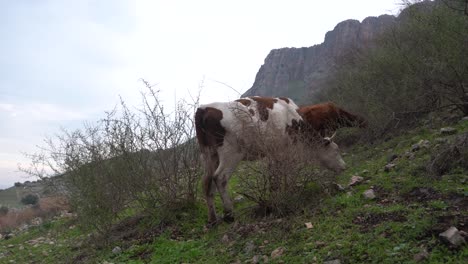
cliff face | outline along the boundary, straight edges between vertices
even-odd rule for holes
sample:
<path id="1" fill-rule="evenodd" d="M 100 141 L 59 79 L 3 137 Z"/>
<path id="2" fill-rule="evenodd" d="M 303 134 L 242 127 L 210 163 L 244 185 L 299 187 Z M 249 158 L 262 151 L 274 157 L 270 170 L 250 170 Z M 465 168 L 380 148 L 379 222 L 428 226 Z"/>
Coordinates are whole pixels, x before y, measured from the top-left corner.
<path id="1" fill-rule="evenodd" d="M 361 48 L 365 49 L 372 45 L 372 40 L 377 36 L 390 27 L 396 20 L 395 16 L 388 15 L 384 15 L 377 17 L 369 17 L 360 22 L 356 20 L 348 20 L 338 23 L 332 31 L 327 32 L 324 43 L 310 47 L 298 48 L 285 48 L 272 50 L 268 55 L 256 76 L 253 86 L 241 96 L 250 96 L 254 95 L 267 96 L 287 96 L 292 98 L 299 103 L 304 103 L 309 101 L 313 98 L 313 93 L 319 90 L 328 76 L 332 73 L 333 66 L 339 58 L 346 54 L 350 49 L 357 48 Z"/>

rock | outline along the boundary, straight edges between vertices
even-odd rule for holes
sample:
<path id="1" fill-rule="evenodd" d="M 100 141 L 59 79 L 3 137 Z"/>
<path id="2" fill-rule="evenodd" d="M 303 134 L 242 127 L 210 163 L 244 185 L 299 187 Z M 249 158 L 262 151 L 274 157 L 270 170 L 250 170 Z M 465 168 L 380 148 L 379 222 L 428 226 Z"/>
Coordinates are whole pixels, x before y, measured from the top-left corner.
<path id="1" fill-rule="evenodd" d="M 429 148 L 430 146 L 430 141 L 428 140 L 420 140 L 418 143 L 420 147 L 425 148 Z"/>
<path id="2" fill-rule="evenodd" d="M 363 177 L 356 175 L 355 175 L 351 177 L 350 182 L 348 185 L 351 186 L 353 186 L 363 181 L 364 179 Z"/>
<path id="3" fill-rule="evenodd" d="M 439 237 L 445 242 L 453 246 L 457 247 L 465 243 L 466 242 L 464 238 L 461 235 L 458 229 L 457 228 L 452 226 L 453 227 L 451 227 L 442 233 L 439 234 Z"/>
<path id="4" fill-rule="evenodd" d="M 114 264 L 114 263 L 106 261 L 105 261 L 101 264 Z"/>
<path id="5" fill-rule="evenodd" d="M 6 246 L 8 247 L 6 248 L 12 248 L 16 247 L 12 244 L 10 244 Z"/>
<path id="6" fill-rule="evenodd" d="M 398 155 L 394 153 L 392 154 L 390 154 L 387 159 L 389 163 L 393 161 L 398 158 Z"/>
<path id="7" fill-rule="evenodd" d="M 235 202 L 242 202 L 244 200 L 244 196 L 241 195 L 237 195 L 234 199 Z"/>
<path id="8" fill-rule="evenodd" d="M 226 244 L 230 242 L 229 237 L 226 233 L 222 238 L 221 241 Z"/>
<path id="9" fill-rule="evenodd" d="M 327 245 L 326 242 L 320 241 L 316 241 L 315 244 L 317 248 L 319 248 Z"/>
<path id="10" fill-rule="evenodd" d="M 437 138 L 436 137 L 435 142 L 440 144 L 444 144 L 448 142 L 448 139 L 446 138 Z"/>
<path id="11" fill-rule="evenodd" d="M 418 144 L 414 144 L 413 146 L 412 144 L 411 150 L 412 152 L 416 152 L 416 151 L 420 150 L 421 146 Z"/>
<path id="12" fill-rule="evenodd" d="M 369 170 L 365 169 L 362 171 L 362 174 L 368 174 L 369 172 Z"/>
<path id="13" fill-rule="evenodd" d="M 252 261 L 251 262 L 255 264 L 259 263 L 260 261 L 260 257 L 262 256 L 258 255 L 255 255 L 252 259 Z"/>
<path id="14" fill-rule="evenodd" d="M 385 165 L 384 170 L 385 172 L 389 172 L 391 170 L 395 167 L 396 167 L 396 164 L 392 163 L 388 163 L 390 164 Z"/>
<path id="15" fill-rule="evenodd" d="M 466 116 L 462 118 L 461 121 L 468 121 L 468 116 Z"/>
<path id="16" fill-rule="evenodd" d="M 342 185 L 335 183 L 333 185 L 337 191 L 345 191 L 346 190 Z"/>
<path id="17" fill-rule="evenodd" d="M 336 260 L 332 260 L 323 262 L 325 264 L 341 264 L 341 261 L 338 259 L 334 259 Z"/>
<path id="18" fill-rule="evenodd" d="M 113 254 L 117 255 L 121 253 L 122 251 L 122 249 L 118 246 L 116 246 L 112 251 Z"/>
<path id="19" fill-rule="evenodd" d="M 423 249 L 421 252 L 415 255 L 414 254 L 413 260 L 416 262 L 420 262 L 425 260 L 428 259 L 429 255 L 429 254 L 426 249 Z"/>
<path id="20" fill-rule="evenodd" d="M 31 219 L 31 224 L 35 226 L 41 225 L 43 222 L 42 218 L 38 217 L 34 218 L 32 221 Z"/>
<path id="21" fill-rule="evenodd" d="M 370 189 L 366 190 L 363 194 L 363 195 L 366 199 L 370 199 L 371 200 L 376 198 L 376 196 L 373 189 Z"/>
<path id="22" fill-rule="evenodd" d="M 14 234 L 13 233 L 9 233 L 5 235 L 4 238 L 6 240 L 10 239 L 14 237 Z"/>
<path id="23" fill-rule="evenodd" d="M 271 258 L 274 259 L 280 257 L 282 254 L 283 256 L 284 251 L 284 247 L 280 247 L 276 249 L 271 252 Z"/>
<path id="24" fill-rule="evenodd" d="M 308 229 L 312 229 L 313 227 L 312 223 L 310 222 L 306 222 L 308 223 L 305 223 L 306 228 Z"/>
<path id="25" fill-rule="evenodd" d="M 254 251 L 255 247 L 254 243 L 252 242 L 254 241 L 250 241 L 248 242 L 247 242 L 244 248 L 244 252 L 247 254 L 249 254 Z"/>
<path id="26" fill-rule="evenodd" d="M 23 245 L 20 245 L 19 248 L 19 250 L 24 250 L 25 249 Z"/>
<path id="27" fill-rule="evenodd" d="M 455 128 L 451 127 L 445 127 L 440 129 L 440 133 L 443 135 L 451 135 L 456 134 L 457 130 Z"/>

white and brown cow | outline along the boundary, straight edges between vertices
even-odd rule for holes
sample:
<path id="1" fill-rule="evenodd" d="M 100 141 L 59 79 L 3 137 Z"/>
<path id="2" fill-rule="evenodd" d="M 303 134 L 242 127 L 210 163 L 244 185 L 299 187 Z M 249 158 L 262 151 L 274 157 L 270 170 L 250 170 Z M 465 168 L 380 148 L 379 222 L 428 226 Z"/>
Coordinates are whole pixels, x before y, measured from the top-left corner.
<path id="1" fill-rule="evenodd" d="M 209 224 L 213 224 L 217 221 L 214 204 L 215 185 L 221 196 L 224 208 L 224 220 L 228 222 L 233 221 L 233 204 L 227 192 L 227 184 L 230 177 L 239 162 L 247 157 L 251 158 L 251 152 L 260 151 L 251 148 L 259 136 L 277 139 L 288 139 L 294 135 L 309 133 L 311 137 L 317 137 L 318 133 L 311 133 L 312 126 L 306 123 L 311 121 L 303 118 L 299 111 L 299 107 L 289 98 L 275 98 L 255 96 L 241 99 L 231 102 L 220 102 L 203 105 L 196 110 L 195 121 L 197 138 L 202 154 L 202 158 L 205 164 L 205 174 L 203 178 L 203 187 L 208 207 L 208 217 Z M 330 138 L 315 139 L 307 143 L 313 142 L 316 155 L 321 165 L 327 168 L 338 172 L 345 169 L 345 163 L 340 155 L 338 147 Z M 301 135 L 297 138 L 306 139 L 307 135 Z"/>

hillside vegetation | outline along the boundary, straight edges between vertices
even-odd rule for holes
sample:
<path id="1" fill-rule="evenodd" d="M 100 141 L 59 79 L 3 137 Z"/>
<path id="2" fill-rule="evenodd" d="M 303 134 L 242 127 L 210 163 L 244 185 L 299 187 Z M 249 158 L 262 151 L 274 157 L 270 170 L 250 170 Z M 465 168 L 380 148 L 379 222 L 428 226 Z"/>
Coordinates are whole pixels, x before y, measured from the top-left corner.
<path id="1" fill-rule="evenodd" d="M 269 155 L 259 161 L 244 161 L 231 178 L 229 189 L 234 200 L 236 221 L 232 224 L 221 223 L 213 228 L 206 228 L 206 211 L 199 182 L 202 171 L 195 142 L 192 116 L 199 102 L 179 102 L 174 112 L 168 113 L 154 89 L 146 82 L 147 92 L 138 111 L 132 111 L 123 103 L 97 124 L 59 135 L 41 152 L 33 155 L 29 173 L 40 177 L 61 176 L 61 184 L 56 190 L 68 198 L 74 214 L 66 214 L 32 224 L 30 228 L 1 228 L 0 249 L 0 262 L 13 263 L 333 263 L 466 263 L 468 256 L 467 236 L 468 228 L 468 121 L 467 117 L 468 95 L 468 14 L 465 9 L 465 1 L 436 1 L 429 5 L 413 5 L 402 12 L 408 12 L 407 19 L 385 35 L 375 49 L 368 51 L 350 51 L 339 66 L 336 78 L 328 83 L 328 92 L 321 95 L 369 119 L 369 129 L 341 129 L 337 141 L 341 145 L 348 169 L 337 176 L 307 164 L 298 166 L 291 159 Z M 448 238 L 440 235 L 451 227 L 458 228 L 454 235 Z M 270 178 L 283 180 L 272 188 Z M 221 209 L 221 201 L 216 197 L 217 209 Z M 45 176 L 44 171 L 54 171 Z"/>

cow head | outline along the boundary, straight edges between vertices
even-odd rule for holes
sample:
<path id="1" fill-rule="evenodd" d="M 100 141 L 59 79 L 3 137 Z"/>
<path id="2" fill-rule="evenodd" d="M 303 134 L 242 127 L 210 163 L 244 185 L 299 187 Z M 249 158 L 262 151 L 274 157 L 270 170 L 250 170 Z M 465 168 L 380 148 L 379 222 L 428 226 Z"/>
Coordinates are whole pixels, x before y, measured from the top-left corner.
<path id="1" fill-rule="evenodd" d="M 331 137 L 327 137 L 323 138 L 320 145 L 318 146 L 319 150 L 317 153 L 317 158 L 321 165 L 325 167 L 338 173 L 346 169 L 346 165 L 343 159 L 342 159 L 338 145 L 334 142 L 332 140 L 336 133 L 336 131 Z"/>

